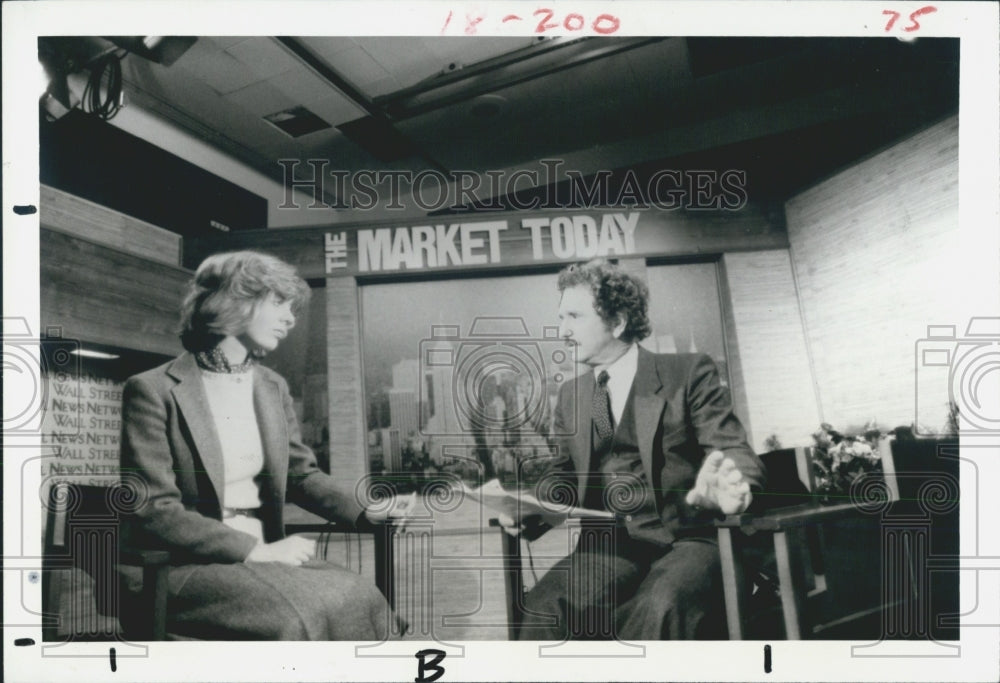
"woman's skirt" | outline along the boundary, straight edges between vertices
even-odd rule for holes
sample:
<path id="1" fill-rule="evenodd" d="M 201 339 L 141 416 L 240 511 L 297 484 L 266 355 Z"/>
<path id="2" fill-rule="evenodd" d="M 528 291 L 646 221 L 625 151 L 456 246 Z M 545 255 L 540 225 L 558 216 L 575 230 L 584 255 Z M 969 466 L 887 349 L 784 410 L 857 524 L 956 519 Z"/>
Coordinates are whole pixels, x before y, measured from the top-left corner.
<path id="1" fill-rule="evenodd" d="M 343 567 L 320 560 L 311 560 L 298 567 L 274 562 L 172 566 L 168 576 L 167 633 L 188 638 L 214 640 L 331 640 L 380 641 L 388 638 L 391 609 L 382 594 L 369 579 Z M 139 587 L 136 582 L 127 580 L 127 591 L 137 591 Z"/>

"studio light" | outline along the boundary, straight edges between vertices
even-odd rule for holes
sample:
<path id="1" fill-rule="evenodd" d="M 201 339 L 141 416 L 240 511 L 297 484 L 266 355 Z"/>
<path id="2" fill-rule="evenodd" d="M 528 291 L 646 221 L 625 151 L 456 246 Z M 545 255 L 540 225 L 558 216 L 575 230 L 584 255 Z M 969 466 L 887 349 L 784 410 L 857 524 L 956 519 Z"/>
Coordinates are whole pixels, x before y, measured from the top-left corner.
<path id="1" fill-rule="evenodd" d="M 39 61 L 47 75 L 48 83 L 39 105 L 49 120 L 56 120 L 77 106 L 106 120 L 113 118 L 125 103 L 121 62 L 130 52 L 149 60 L 167 66 L 171 65 L 197 41 L 196 37 L 135 36 L 110 37 L 85 36 L 81 37 L 39 37 Z"/>
<path id="2" fill-rule="evenodd" d="M 197 41 L 197 37 L 191 36 L 134 36 L 120 37 L 114 36 L 107 39 L 130 52 L 152 61 L 167 66 L 171 66 L 175 62 Z"/>

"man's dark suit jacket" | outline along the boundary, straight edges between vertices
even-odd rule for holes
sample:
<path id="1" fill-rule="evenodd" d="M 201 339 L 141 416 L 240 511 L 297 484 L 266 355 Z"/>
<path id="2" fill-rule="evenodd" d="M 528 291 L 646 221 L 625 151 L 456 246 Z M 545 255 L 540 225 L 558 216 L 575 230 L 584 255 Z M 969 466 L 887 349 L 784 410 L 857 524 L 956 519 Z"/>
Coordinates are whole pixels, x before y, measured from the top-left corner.
<path id="1" fill-rule="evenodd" d="M 764 486 L 764 466 L 748 444 L 744 428 L 733 413 L 729 393 L 721 384 L 715 363 L 705 354 L 654 354 L 640 347 L 633 387 L 633 408 L 640 455 L 648 484 L 652 487 L 657 510 L 662 520 L 667 544 L 688 530 L 702 529 L 705 534 L 706 515 L 690 507 L 685 500 L 706 455 L 717 449 L 732 459 L 754 491 Z M 578 500 L 583 501 L 588 474 L 592 469 L 591 457 L 592 401 L 596 383 L 593 372 L 589 371 L 561 385 L 554 417 L 556 448 L 554 468 L 568 474 L 575 472 Z"/>
<path id="2" fill-rule="evenodd" d="M 132 543 L 170 550 L 172 564 L 241 563 L 256 543 L 255 537 L 222 524 L 224 477 L 221 447 L 211 416 L 200 372 L 193 355 L 186 353 L 171 362 L 128 379 L 123 394 L 123 436 L 121 452 L 123 481 L 135 481 L 146 501 L 129 526 Z M 286 500 L 329 519 L 355 523 L 363 512 L 352 485 L 343 485 L 321 471 L 311 450 L 302 443 L 298 423 L 285 379 L 270 369 L 257 364 L 254 371 L 253 402 L 263 444 L 264 466 L 260 481 L 261 503 L 260 513 L 266 542 L 283 539 L 283 507 Z"/>

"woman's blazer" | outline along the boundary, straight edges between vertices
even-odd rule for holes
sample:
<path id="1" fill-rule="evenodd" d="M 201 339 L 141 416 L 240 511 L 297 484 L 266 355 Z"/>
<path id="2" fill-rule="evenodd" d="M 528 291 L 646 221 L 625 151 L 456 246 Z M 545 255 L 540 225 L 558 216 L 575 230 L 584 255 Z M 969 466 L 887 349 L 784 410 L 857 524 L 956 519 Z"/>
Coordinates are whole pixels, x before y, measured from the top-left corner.
<path id="1" fill-rule="evenodd" d="M 222 521 L 224 468 L 219 438 L 212 419 L 199 367 L 193 355 L 187 352 L 168 363 L 128 379 L 123 391 L 122 483 L 136 487 L 136 514 L 129 519 L 125 531 L 132 544 L 170 550 L 173 564 L 242 562 L 257 542 L 252 535 L 227 527 Z M 356 524 L 364 510 L 358 499 L 355 482 L 339 482 L 321 471 L 311 450 L 302 443 L 300 430 L 286 381 L 274 371 L 257 364 L 253 372 L 253 403 L 263 445 L 264 467 L 259 479 L 262 505 L 260 512 L 266 542 L 283 539 L 283 507 L 286 500 L 331 520 Z"/>

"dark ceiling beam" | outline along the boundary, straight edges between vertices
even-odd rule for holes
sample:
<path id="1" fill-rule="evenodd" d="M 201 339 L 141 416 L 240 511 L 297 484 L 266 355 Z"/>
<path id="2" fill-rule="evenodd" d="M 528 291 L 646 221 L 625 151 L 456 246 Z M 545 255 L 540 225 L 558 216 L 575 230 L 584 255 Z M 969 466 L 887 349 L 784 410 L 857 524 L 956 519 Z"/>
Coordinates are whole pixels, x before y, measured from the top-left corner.
<path id="1" fill-rule="evenodd" d="M 845 120 L 870 113 L 883 112 L 890 115 L 903 108 L 922 108 L 946 111 L 949 107 L 949 99 L 941 94 L 956 83 L 948 70 L 933 72 L 887 74 L 867 82 L 845 84 L 779 102 L 749 103 L 706 119 L 693 120 L 681 127 L 658 134 L 667 144 L 656 150 L 666 157 L 703 150 L 825 123 Z"/>
<path id="2" fill-rule="evenodd" d="M 554 41 L 542 43 L 436 77 L 415 85 L 381 97 L 375 98 L 374 102 L 384 109 L 393 120 L 402 120 L 541 77 L 563 71 L 599 59 L 664 40 L 660 37 L 652 38 L 600 39 L 585 38 L 567 41 Z"/>
<path id="3" fill-rule="evenodd" d="M 885 74 L 883 78 L 864 83 L 854 83 L 813 93 L 787 101 L 747 105 L 704 120 L 693 121 L 672 129 L 616 141 L 595 155 L 593 150 L 573 151 L 556 155 L 564 164 L 562 168 L 577 171 L 586 179 L 601 171 L 623 171 L 629 168 L 642 167 L 646 169 L 665 168 L 680 170 L 700 167 L 696 160 L 693 166 L 676 166 L 677 158 L 698 159 L 716 149 L 763 140 L 820 126 L 845 124 L 874 116 L 889 118 L 914 127 L 922 121 L 937 120 L 957 110 L 957 89 L 952 98 L 947 96 L 949 89 L 955 89 L 956 82 L 950 69 L 944 67 L 932 72 Z M 502 202 L 510 196 L 482 199 L 484 204 Z M 734 159 L 732 169 L 747 171 Z M 595 158 L 601 159 L 599 168 L 592 165 Z M 537 164 L 524 166 L 538 170 Z"/>
<path id="4" fill-rule="evenodd" d="M 836 51 L 808 50 L 699 78 L 681 88 L 665 92 L 654 108 L 657 117 L 634 121 L 634 125 L 608 131 L 619 135 L 598 142 L 602 146 L 613 146 L 630 138 L 648 140 L 642 147 L 662 159 L 727 144 L 880 111 L 890 115 L 904 107 L 920 106 L 942 112 L 957 107 L 957 60 L 938 59 L 940 48 L 929 46 L 918 52 L 910 46 L 885 46 L 873 41 L 865 46 L 864 54 L 844 54 L 851 46 L 839 43 Z"/>
<path id="5" fill-rule="evenodd" d="M 799 99 L 820 91 L 879 82 L 886 90 L 886 98 L 895 90 L 892 75 L 942 69 L 941 63 L 930 61 L 924 53 L 903 44 L 901 54 L 894 44 L 888 47 L 872 42 L 851 51 L 851 44 L 835 41 L 696 78 L 679 92 L 666 94 L 660 114 L 670 126 L 702 120 L 744 107 Z"/>

